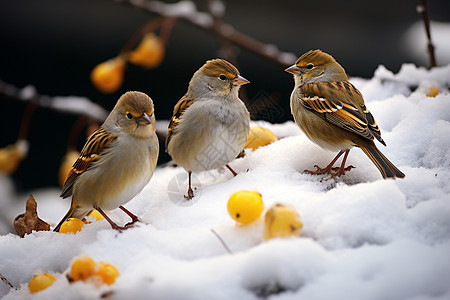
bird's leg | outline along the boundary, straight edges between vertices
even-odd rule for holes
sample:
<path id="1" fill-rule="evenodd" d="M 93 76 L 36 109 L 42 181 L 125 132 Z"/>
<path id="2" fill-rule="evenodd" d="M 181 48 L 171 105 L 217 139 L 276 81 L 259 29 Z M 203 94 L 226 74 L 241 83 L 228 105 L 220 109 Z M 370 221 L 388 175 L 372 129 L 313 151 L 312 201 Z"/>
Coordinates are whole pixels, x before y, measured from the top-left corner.
<path id="1" fill-rule="evenodd" d="M 127 215 L 133 220 L 125 225 L 125 226 L 129 226 L 139 221 L 138 217 L 132 213 L 124 207 L 123 206 L 119 206 L 119 208 L 127 214 Z"/>
<path id="2" fill-rule="evenodd" d="M 350 149 L 345 150 L 345 154 L 342 162 L 340 167 L 331 169 L 336 172 L 332 173 L 330 172 L 331 176 L 332 175 L 331 177 L 326 179 L 327 180 L 329 180 L 333 178 L 339 177 L 345 174 L 346 171 L 350 171 L 353 167 L 354 168 L 351 164 L 347 167 L 345 167 L 345 165 Z"/>
<path id="3" fill-rule="evenodd" d="M 226 166 L 231 172 L 234 176 L 235 176 L 239 175 L 227 164 Z"/>
<path id="4" fill-rule="evenodd" d="M 191 176 L 192 172 L 190 170 L 188 173 L 188 183 L 189 185 L 187 195 L 184 196 L 185 199 L 190 200 L 193 198 L 194 198 L 194 193 L 191 186 Z"/>
<path id="5" fill-rule="evenodd" d="M 334 164 L 338 159 L 344 152 L 342 149 L 336 156 L 330 163 L 330 164 L 325 167 L 326 168 L 321 168 L 316 165 L 314 166 L 316 169 L 316 171 L 304 170 L 304 172 L 314 175 L 319 175 L 328 173 L 329 174 L 332 169 Z"/>
<path id="6" fill-rule="evenodd" d="M 97 207 L 94 207 L 108 222 L 111 226 L 114 229 L 120 231 L 130 228 L 131 226 L 126 227 L 128 226 L 123 227 L 119 226 L 108 217 L 107 215 L 100 207 L 96 206 Z"/>

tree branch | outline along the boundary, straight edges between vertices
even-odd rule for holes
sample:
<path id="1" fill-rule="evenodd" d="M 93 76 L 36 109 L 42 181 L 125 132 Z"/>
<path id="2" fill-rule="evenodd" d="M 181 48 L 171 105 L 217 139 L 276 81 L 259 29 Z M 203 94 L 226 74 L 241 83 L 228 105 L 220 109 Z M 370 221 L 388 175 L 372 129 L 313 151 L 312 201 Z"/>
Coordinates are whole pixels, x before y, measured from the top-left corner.
<path id="1" fill-rule="evenodd" d="M 108 111 L 86 98 L 73 96 L 67 97 L 56 96 L 52 97 L 45 95 L 41 95 L 36 92 L 35 88 L 31 86 L 27 86 L 21 89 L 14 86 L 1 80 L 0 81 L 0 94 L 22 101 L 33 103 L 40 107 L 47 107 L 59 111 L 76 115 L 84 115 L 95 120 L 95 121 L 102 122 L 105 120 L 109 113 Z"/>
<path id="2" fill-rule="evenodd" d="M 417 12 L 421 14 L 423 19 L 428 42 L 427 46 L 430 58 L 430 67 L 432 68 L 437 66 L 435 55 L 435 49 L 431 39 L 430 21 L 429 18 L 427 5 L 427 1 L 425 0 L 421 0 L 421 5 L 417 5 Z"/>
<path id="3" fill-rule="evenodd" d="M 183 0 L 173 4 L 169 4 L 158 1 L 136 0 L 118 0 L 118 2 L 130 5 L 139 8 L 166 18 L 174 18 L 217 35 L 219 39 L 224 40 L 249 51 L 259 56 L 275 63 L 283 67 L 290 65 L 295 62 L 296 56 L 294 53 L 280 51 L 275 45 L 263 43 L 235 29 L 231 25 L 224 23 L 218 24 L 215 20 L 216 16 L 206 12 L 199 12 L 193 2 L 188 0 Z"/>

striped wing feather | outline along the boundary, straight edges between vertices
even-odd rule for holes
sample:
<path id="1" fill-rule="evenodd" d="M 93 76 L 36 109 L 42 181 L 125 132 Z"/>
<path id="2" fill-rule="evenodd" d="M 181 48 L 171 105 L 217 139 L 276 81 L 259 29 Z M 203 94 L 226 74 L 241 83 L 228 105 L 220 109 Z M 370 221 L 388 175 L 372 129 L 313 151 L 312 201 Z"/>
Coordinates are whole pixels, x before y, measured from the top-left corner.
<path id="1" fill-rule="evenodd" d="M 350 82 L 317 82 L 319 83 L 306 84 L 300 87 L 303 96 L 301 100 L 304 107 L 305 107 L 327 121 L 339 127 L 359 135 L 365 138 L 373 140 L 375 138 L 385 145 L 385 143 L 381 137 L 381 132 L 375 120 L 364 104 L 363 98 L 359 91 Z"/>
<path id="2" fill-rule="evenodd" d="M 101 153 L 111 145 L 118 137 L 109 133 L 102 127 L 101 127 L 93 133 L 88 139 L 82 150 L 79 158 L 75 162 L 69 172 L 68 177 L 65 182 L 62 194 L 61 192 L 61 197 L 66 198 L 72 195 L 73 186 L 76 181 L 81 174 L 87 170 L 88 170 L 92 163 L 98 159 Z"/>
<path id="3" fill-rule="evenodd" d="M 181 98 L 175 106 L 173 115 L 169 123 L 168 132 L 165 145 L 167 150 L 168 145 L 173 133 L 173 131 L 178 123 L 182 115 L 187 108 L 195 102 L 193 101 L 195 100 L 186 98 L 186 94 L 185 96 Z"/>

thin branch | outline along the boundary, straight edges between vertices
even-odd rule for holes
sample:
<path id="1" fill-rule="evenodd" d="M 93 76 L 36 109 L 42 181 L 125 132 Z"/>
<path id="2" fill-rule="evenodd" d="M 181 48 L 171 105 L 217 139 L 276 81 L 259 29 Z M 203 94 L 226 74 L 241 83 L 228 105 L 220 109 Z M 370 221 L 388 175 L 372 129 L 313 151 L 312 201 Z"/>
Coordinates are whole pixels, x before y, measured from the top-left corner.
<path id="1" fill-rule="evenodd" d="M 134 0 L 118 0 L 118 2 L 130 5 L 139 8 L 166 18 L 171 17 L 179 18 L 178 19 L 194 26 L 210 32 L 227 41 L 237 46 L 247 50 L 259 56 L 269 60 L 283 67 L 290 65 L 295 61 L 296 55 L 292 53 L 280 51 L 275 45 L 267 44 L 261 42 L 233 28 L 231 25 L 224 23 L 219 24 L 219 26 L 215 23 L 214 18 L 210 13 L 203 12 L 199 12 L 193 2 L 188 0 L 183 0 L 176 3 L 169 4 L 158 1 Z"/>
<path id="2" fill-rule="evenodd" d="M 421 0 L 421 5 L 417 5 L 417 12 L 421 14 L 423 19 L 426 33 L 428 41 L 427 46 L 430 58 L 430 67 L 432 68 L 437 66 L 435 54 L 435 49 L 431 39 L 430 21 L 429 18 L 427 5 L 427 1 L 425 0 Z"/>
<path id="3" fill-rule="evenodd" d="M 211 228 L 212 229 L 210 229 L 213 234 L 217 237 L 225 249 L 229 254 L 232 254 L 232 252 L 224 241 L 215 230 Z"/>
<path id="4" fill-rule="evenodd" d="M 218 31 L 224 23 L 223 18 L 226 8 L 224 3 L 220 0 L 208 0 L 207 4 L 208 11 L 213 19 L 213 26 L 215 31 Z M 220 53 L 226 60 L 230 62 L 240 70 L 236 54 L 235 48 L 229 40 L 221 36 L 218 36 L 218 40 L 220 45 Z M 248 97 L 245 86 L 240 88 L 240 98 L 248 108 L 250 105 Z"/>
<path id="5" fill-rule="evenodd" d="M 164 18 L 160 17 L 152 20 L 145 24 L 134 33 L 125 44 L 121 50 L 119 54 L 119 56 L 121 55 L 125 55 L 138 44 L 142 37 L 145 33 L 154 31 L 161 27 L 162 24 L 164 20 Z"/>
<path id="6" fill-rule="evenodd" d="M 15 86 L 0 80 L 0 94 L 25 102 L 32 102 L 40 107 L 47 107 L 59 111 L 76 115 L 85 115 L 99 122 L 103 122 L 106 118 L 109 112 L 103 108 L 86 98 L 70 96 L 71 97 L 64 97 L 58 96 L 52 97 L 45 95 L 41 95 L 36 92 L 35 88 L 31 86 L 27 86 L 21 89 Z"/>
<path id="7" fill-rule="evenodd" d="M 17 290 L 17 289 L 13 284 L 12 286 L 11 282 L 0 273 L 0 279 L 6 284 L 12 288 L 13 288 Z"/>
<path id="8" fill-rule="evenodd" d="M 22 117 L 21 124 L 20 126 L 18 139 L 26 140 L 27 139 L 30 126 L 32 117 L 38 106 L 33 102 L 30 102 L 26 107 Z"/>

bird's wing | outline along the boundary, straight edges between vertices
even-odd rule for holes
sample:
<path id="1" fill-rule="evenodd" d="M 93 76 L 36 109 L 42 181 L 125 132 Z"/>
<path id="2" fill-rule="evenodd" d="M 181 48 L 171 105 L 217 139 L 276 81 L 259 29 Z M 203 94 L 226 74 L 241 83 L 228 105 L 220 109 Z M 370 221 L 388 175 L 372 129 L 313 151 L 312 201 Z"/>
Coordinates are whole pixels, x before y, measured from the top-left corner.
<path id="1" fill-rule="evenodd" d="M 375 120 L 370 112 L 364 104 L 363 98 L 360 92 L 349 82 L 341 81 L 343 82 L 322 82 L 307 84 L 299 87 L 303 95 L 301 100 L 302 105 L 325 120 L 339 127 L 371 140 L 375 138 L 385 145 L 385 143 L 381 137 L 381 132 Z"/>
<path id="2" fill-rule="evenodd" d="M 61 194 L 61 197 L 66 198 L 72 195 L 73 186 L 76 181 L 80 175 L 84 172 L 89 169 L 93 162 L 97 160 L 102 152 L 110 146 L 118 137 L 108 132 L 102 127 L 101 127 L 93 133 L 88 139 L 82 150 L 79 158 L 75 162 L 72 167 L 64 184 L 63 191 Z"/>
<path id="3" fill-rule="evenodd" d="M 167 150 L 168 145 L 173 133 L 173 131 L 176 127 L 182 115 L 186 109 L 194 103 L 194 100 L 192 99 L 187 98 L 185 94 L 178 102 L 175 106 L 174 108 L 174 112 L 169 124 L 168 128 L 168 132 L 165 145 Z"/>

